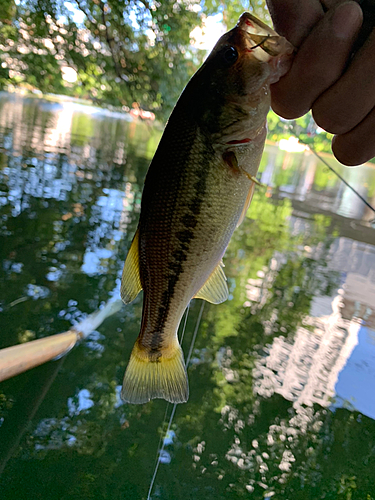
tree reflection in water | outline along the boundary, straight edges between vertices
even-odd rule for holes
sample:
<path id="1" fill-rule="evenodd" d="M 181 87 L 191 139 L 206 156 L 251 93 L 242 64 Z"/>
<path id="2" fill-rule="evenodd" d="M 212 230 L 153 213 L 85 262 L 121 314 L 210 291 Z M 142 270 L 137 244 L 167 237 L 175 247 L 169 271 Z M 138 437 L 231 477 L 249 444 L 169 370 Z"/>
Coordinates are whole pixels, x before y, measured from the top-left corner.
<path id="1" fill-rule="evenodd" d="M 206 305 L 189 370 L 191 395 L 188 404 L 178 406 L 165 446 L 152 498 L 191 498 L 364 499 L 375 498 L 374 459 L 375 433 L 373 401 L 375 313 L 375 232 L 367 223 L 369 216 L 364 206 L 350 202 L 341 184 L 307 155 L 291 155 L 268 145 L 261 166 L 261 177 L 271 188 L 256 192 L 249 214 L 234 235 L 225 258 L 231 299 L 219 306 Z M 122 116 L 72 103 L 56 103 L 4 95 L 0 95 L 0 197 L 2 274 L 0 284 L 2 326 L 1 347 L 63 331 L 118 292 L 123 262 L 137 224 L 143 180 L 161 131 L 140 122 L 130 122 Z M 118 396 L 124 370 L 140 325 L 141 303 L 140 298 L 109 320 L 83 344 L 72 351 L 57 371 L 55 362 L 3 383 L 0 394 L 1 490 L 3 499 L 145 498 L 153 470 L 159 438 L 165 431 L 165 402 L 157 401 L 141 406 L 124 405 Z M 351 182 L 366 186 L 364 194 L 370 201 L 375 195 L 375 171 L 365 167 L 348 172 Z M 188 352 L 201 301 L 192 301 L 183 348 Z"/>

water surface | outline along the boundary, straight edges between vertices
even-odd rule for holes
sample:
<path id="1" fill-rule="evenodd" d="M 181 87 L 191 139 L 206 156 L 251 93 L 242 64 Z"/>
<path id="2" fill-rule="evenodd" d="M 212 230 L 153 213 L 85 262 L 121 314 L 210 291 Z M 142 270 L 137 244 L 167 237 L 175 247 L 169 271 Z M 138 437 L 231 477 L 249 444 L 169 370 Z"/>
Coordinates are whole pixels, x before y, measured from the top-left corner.
<path id="1" fill-rule="evenodd" d="M 201 300 L 192 301 L 182 346 L 187 355 L 197 328 L 189 369 L 190 397 L 188 404 L 178 405 L 168 433 L 165 428 L 173 407 L 160 399 L 139 407 L 121 403 L 119 393 L 126 364 L 139 330 L 142 295 L 111 318 L 67 356 L 0 384 L 0 488 L 2 500 L 27 499 L 69 500 L 76 499 L 145 499 L 157 459 L 161 461 L 152 492 L 152 499 L 332 499 L 375 500 L 375 229 L 369 222 L 374 215 L 353 192 L 311 154 L 280 151 L 277 146 L 268 145 L 263 158 L 258 178 L 270 187 L 266 190 L 258 189 L 246 218 L 232 239 L 225 260 L 231 299 L 216 307 L 205 302 L 200 322 Z M 64 331 L 118 294 L 123 263 L 137 225 L 143 181 L 162 131 L 152 124 L 132 121 L 128 116 L 70 102 L 59 103 L 5 94 L 0 94 L 0 348 Z M 368 166 L 349 170 L 326 158 L 370 203 L 375 204 L 375 170 Z"/>

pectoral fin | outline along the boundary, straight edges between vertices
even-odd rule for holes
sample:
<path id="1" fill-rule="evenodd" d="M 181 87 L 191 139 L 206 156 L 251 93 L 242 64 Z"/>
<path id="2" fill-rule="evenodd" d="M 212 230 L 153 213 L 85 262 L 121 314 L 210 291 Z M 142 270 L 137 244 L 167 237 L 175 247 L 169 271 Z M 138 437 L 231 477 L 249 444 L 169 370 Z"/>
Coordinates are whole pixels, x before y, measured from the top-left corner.
<path id="1" fill-rule="evenodd" d="M 253 182 L 252 181 L 246 200 L 241 214 L 236 227 L 238 227 L 243 221 L 249 208 L 254 192 L 255 187 L 255 183 Z"/>
<path id="2" fill-rule="evenodd" d="M 222 157 L 224 161 L 228 166 L 228 167 L 234 171 L 239 173 L 240 171 L 237 158 L 234 152 L 232 151 L 225 151 L 222 156 Z"/>
<path id="3" fill-rule="evenodd" d="M 251 202 L 254 192 L 255 185 L 264 186 L 253 176 L 252 176 L 242 168 L 239 165 L 235 153 L 231 151 L 227 151 L 223 153 L 223 159 L 226 163 L 232 170 L 236 172 L 240 172 L 246 176 L 251 182 L 250 188 L 242 211 L 236 227 L 240 225 L 244 219 Z"/>
<path id="4" fill-rule="evenodd" d="M 134 300 L 142 289 L 140 278 L 139 263 L 139 231 L 138 228 L 135 234 L 126 259 L 122 275 L 121 288 L 121 298 L 126 305 Z"/>
<path id="5" fill-rule="evenodd" d="M 232 151 L 227 151 L 222 154 L 223 159 L 230 168 L 234 171 L 239 173 L 240 172 L 246 176 L 249 180 L 256 184 L 260 186 L 265 187 L 262 183 L 261 183 L 253 176 L 249 174 L 246 170 L 239 166 L 237 158 L 234 152 Z"/>
<path id="6" fill-rule="evenodd" d="M 224 265 L 222 261 L 221 261 L 212 273 L 206 282 L 201 289 L 194 297 L 202 299 L 214 304 L 218 304 L 223 302 L 227 299 L 229 294 L 225 274 L 223 270 Z"/>

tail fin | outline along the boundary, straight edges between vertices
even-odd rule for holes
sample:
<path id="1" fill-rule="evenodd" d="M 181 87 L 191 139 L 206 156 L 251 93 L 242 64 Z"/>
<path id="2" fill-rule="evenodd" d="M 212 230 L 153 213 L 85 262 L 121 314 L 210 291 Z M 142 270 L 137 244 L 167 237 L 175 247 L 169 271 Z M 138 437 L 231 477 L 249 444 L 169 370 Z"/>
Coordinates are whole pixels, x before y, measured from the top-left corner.
<path id="1" fill-rule="evenodd" d="M 187 401 L 189 392 L 187 376 L 181 347 L 176 339 L 176 343 L 170 348 L 161 351 L 161 356 L 154 360 L 150 359 L 148 351 L 139 346 L 138 342 L 135 343 L 124 377 L 121 396 L 124 401 L 135 404 L 140 404 L 145 403 L 155 398 L 163 398 L 172 403 L 182 403 Z"/>

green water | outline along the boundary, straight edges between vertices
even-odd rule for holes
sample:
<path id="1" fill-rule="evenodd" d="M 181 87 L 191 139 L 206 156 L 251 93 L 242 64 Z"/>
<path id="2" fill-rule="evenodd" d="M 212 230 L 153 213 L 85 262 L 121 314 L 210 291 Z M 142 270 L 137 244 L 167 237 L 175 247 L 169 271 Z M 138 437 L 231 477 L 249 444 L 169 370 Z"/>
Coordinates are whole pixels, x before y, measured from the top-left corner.
<path id="1" fill-rule="evenodd" d="M 192 301 L 182 346 L 187 356 L 197 327 L 189 370 L 190 394 L 189 403 L 177 406 L 168 434 L 165 432 L 173 407 L 160 399 L 139 407 L 120 403 L 119 392 L 126 364 L 140 327 L 142 296 L 106 321 L 89 338 L 64 357 L 0 384 L 0 500 L 146 499 L 158 458 L 159 467 L 151 495 L 152 499 L 314 499 L 375 500 L 375 229 L 370 225 L 371 211 L 329 171 L 309 154 L 281 152 L 276 146 L 267 146 L 258 178 L 271 187 L 265 192 L 258 188 L 246 219 L 234 235 L 224 259 L 231 299 L 216 307 L 205 302 L 200 322 L 201 300 Z M 134 122 L 119 114 L 72 103 L 56 103 L 0 93 L 0 348 L 64 331 L 118 294 L 123 263 L 137 224 L 143 180 L 162 131 L 151 124 Z M 356 169 L 336 168 L 369 201 L 375 204 L 375 170 L 364 166 Z"/>

